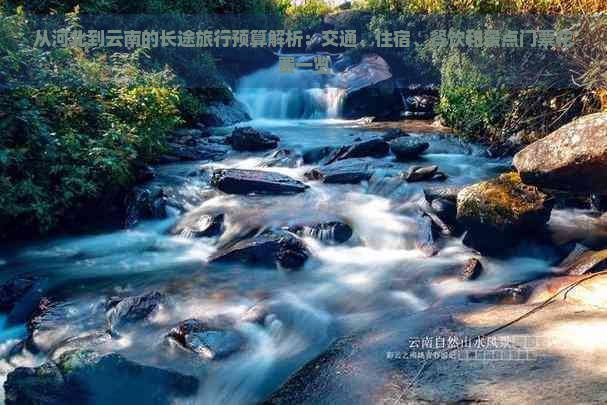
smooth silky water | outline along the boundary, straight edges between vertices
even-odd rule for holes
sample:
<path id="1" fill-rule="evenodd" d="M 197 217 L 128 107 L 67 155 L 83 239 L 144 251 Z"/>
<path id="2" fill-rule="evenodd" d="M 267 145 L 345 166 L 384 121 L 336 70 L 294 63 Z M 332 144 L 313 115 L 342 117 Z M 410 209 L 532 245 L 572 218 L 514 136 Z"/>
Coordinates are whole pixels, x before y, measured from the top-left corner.
<path id="1" fill-rule="evenodd" d="M 422 188 L 433 185 L 467 184 L 495 176 L 509 167 L 510 161 L 488 159 L 479 146 L 463 144 L 445 135 L 414 135 L 428 138 L 432 146 L 417 164 L 435 164 L 450 177 L 445 183 L 414 183 L 391 187 L 381 178 L 395 176 L 410 165 L 393 162 L 392 156 L 373 160 L 378 168 L 371 181 L 356 185 L 332 185 L 306 181 L 311 186 L 305 193 L 292 196 L 238 196 L 221 194 L 208 185 L 208 177 L 191 175 L 202 167 L 227 167 L 276 171 L 304 181 L 303 174 L 314 166 L 263 167 L 264 156 L 249 153 L 231 154 L 222 161 L 173 164 L 159 167 L 155 182 L 164 185 L 183 200 L 187 211 L 204 210 L 220 207 L 227 209 L 225 234 L 234 233 L 247 224 L 277 227 L 307 219 L 338 218 L 348 221 L 354 229 L 353 239 L 342 245 L 326 245 L 313 238 L 305 238 L 313 256 L 297 273 L 235 264 L 208 265 L 205 260 L 217 249 L 215 238 L 194 239 L 167 234 L 183 214 L 171 209 L 169 219 L 143 222 L 133 229 L 74 237 L 64 237 L 6 247 L 0 252 L 0 271 L 3 281 L 18 273 L 32 272 L 46 280 L 29 300 L 35 304 L 40 296 L 51 293 L 60 300 L 60 314 L 56 327 L 40 337 L 47 352 L 9 356 L 10 348 L 26 335 L 24 324 L 5 326 L 0 330 L 1 378 L 17 366 L 40 365 L 52 351 L 62 347 L 91 347 L 100 352 L 118 352 L 133 360 L 200 376 L 202 383 L 198 396 L 183 403 L 253 404 L 281 385 L 291 373 L 326 349 L 334 339 L 370 328 L 381 330 L 383 316 L 396 310 L 404 315 L 424 311 L 446 301 L 461 302 L 468 293 L 486 291 L 505 284 L 522 281 L 549 270 L 553 258 L 548 250 L 538 247 L 506 260 L 486 259 L 484 275 L 474 282 L 436 276 L 445 268 L 460 265 L 476 254 L 455 238 L 445 241 L 439 254 L 429 259 L 415 248 L 416 227 L 413 207 L 423 199 Z M 335 100 L 293 108 L 296 90 L 246 89 L 236 93 L 258 119 L 240 124 L 268 130 L 281 137 L 280 147 L 299 151 L 316 146 L 349 144 L 357 138 L 367 139 L 379 133 L 360 129 L 356 123 L 332 118 L 338 116 Z M 247 340 L 246 349 L 224 360 L 208 361 L 166 344 L 165 334 L 180 321 L 190 318 L 208 319 L 219 314 L 237 319 L 248 309 L 262 300 L 276 317 L 267 327 L 241 322 L 237 327 Z M 156 290 L 169 297 L 150 322 L 139 322 L 115 338 L 81 339 L 104 329 L 104 300 L 111 295 L 135 295 Z M 323 119 L 291 119 L 290 109 L 307 112 L 300 116 L 326 115 Z M 269 81 L 272 70 L 243 79 Z M 275 104 L 273 91 L 280 95 Z M 566 214 L 556 216 L 566 222 Z M 333 91 L 322 91 L 333 98 Z"/>

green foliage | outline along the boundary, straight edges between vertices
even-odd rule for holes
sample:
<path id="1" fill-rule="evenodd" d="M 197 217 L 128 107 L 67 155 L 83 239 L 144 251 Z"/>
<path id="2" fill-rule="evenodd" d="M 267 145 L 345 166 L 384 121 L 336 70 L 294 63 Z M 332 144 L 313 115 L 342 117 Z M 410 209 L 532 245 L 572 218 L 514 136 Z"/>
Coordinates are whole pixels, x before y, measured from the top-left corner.
<path id="1" fill-rule="evenodd" d="M 287 27 L 292 30 L 299 30 L 315 32 L 319 32 L 322 25 L 323 15 L 327 14 L 333 10 L 324 0 L 304 0 L 299 4 L 292 3 L 286 8 L 285 13 L 287 14 L 286 23 Z"/>
<path id="2" fill-rule="evenodd" d="M 139 60 L 143 55 L 141 51 L 125 54 L 91 56 L 74 49 L 43 50 L 32 46 L 27 23 L 22 16 L 0 16 L 0 71 L 6 81 L 0 96 L 0 227 L 5 235 L 18 227 L 33 232 L 44 233 L 54 228 L 67 213 L 84 202 L 126 189 L 133 183 L 135 163 L 153 161 L 164 150 L 166 133 L 182 121 L 178 113 L 181 91 L 177 89 L 174 75 L 167 69 L 149 71 L 142 69 Z M 43 87 L 51 79 L 70 85 L 63 87 Z"/>
<path id="3" fill-rule="evenodd" d="M 479 71 L 477 66 L 471 62 L 468 56 L 454 51 L 446 58 L 441 68 L 441 75 L 442 79 L 440 93 L 440 101 L 437 109 L 448 126 L 452 127 L 468 138 L 479 140 L 491 138 L 497 134 L 504 120 L 509 108 L 509 101 L 508 92 L 489 87 L 489 78 Z"/>

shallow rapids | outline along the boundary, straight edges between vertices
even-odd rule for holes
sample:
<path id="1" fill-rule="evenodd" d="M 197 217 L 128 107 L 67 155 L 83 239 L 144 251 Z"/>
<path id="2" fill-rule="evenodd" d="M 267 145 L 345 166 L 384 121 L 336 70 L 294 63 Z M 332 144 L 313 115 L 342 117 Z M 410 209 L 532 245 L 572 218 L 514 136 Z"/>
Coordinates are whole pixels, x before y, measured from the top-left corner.
<path id="1" fill-rule="evenodd" d="M 18 273 L 32 273 L 44 280 L 17 305 L 34 307 L 41 296 L 51 296 L 59 304 L 51 310 L 57 315 L 39 337 L 41 353 L 10 353 L 13 346 L 26 336 L 26 319 L 4 319 L 0 335 L 0 384 L 14 367 L 38 365 L 59 352 L 76 347 L 90 347 L 102 353 L 115 351 L 137 362 L 175 370 L 200 377 L 201 387 L 196 397 L 183 400 L 186 404 L 253 404 L 271 393 L 293 372 L 321 352 L 336 338 L 369 329 L 382 331 L 382 324 L 390 313 L 412 314 L 446 302 L 464 302 L 469 294 L 524 281 L 549 270 L 555 256 L 543 246 L 527 246 L 524 253 L 508 259 L 482 259 L 485 271 L 477 281 L 465 281 L 445 276 L 445 271 L 478 255 L 455 238 L 441 239 L 441 250 L 435 257 L 427 257 L 415 247 L 416 228 L 414 207 L 424 199 L 422 189 L 430 185 L 468 184 L 489 178 L 509 168 L 510 161 L 487 158 L 479 146 L 464 144 L 445 135 L 413 135 L 425 137 L 431 145 L 424 158 L 410 164 L 435 164 L 450 177 L 443 183 L 394 183 L 390 181 L 410 165 L 393 161 L 393 156 L 372 160 L 376 170 L 371 180 L 357 185 L 325 184 L 304 179 L 304 173 L 312 168 L 296 160 L 289 166 L 266 167 L 267 153 L 229 153 L 224 160 L 210 163 L 201 162 L 172 164 L 159 167 L 154 183 L 165 188 L 173 206 L 167 219 L 143 222 L 133 229 L 75 237 L 59 238 L 7 247 L 0 251 L 0 271 L 3 281 Z M 206 264 L 206 260 L 217 250 L 217 238 L 192 238 L 187 235 L 171 236 L 168 231 L 179 221 L 195 212 L 211 211 L 219 206 L 226 210 L 224 235 L 237 234 L 252 226 L 281 227 L 308 219 L 340 219 L 353 226 L 353 237 L 342 246 L 323 243 L 310 235 L 304 238 L 312 254 L 302 270 L 292 272 L 234 264 Z M 258 302 L 267 306 L 272 315 L 263 326 L 252 322 L 236 322 L 236 328 L 246 339 L 245 349 L 223 360 L 209 361 L 166 343 L 166 333 L 179 322 L 189 318 L 209 319 L 220 315 L 237 321 Z M 300 152 L 311 147 L 340 145 L 379 135 L 375 132 L 363 130 L 350 122 L 337 120 L 313 121 L 258 120 L 244 125 L 267 129 L 281 138 L 280 147 Z M 311 187 L 304 193 L 290 196 L 241 196 L 224 194 L 210 187 L 206 169 L 223 167 L 277 171 L 304 182 Z M 106 297 L 136 295 L 156 290 L 169 297 L 150 321 L 137 323 L 115 337 L 100 336 L 105 320 Z M 552 217 L 561 224 L 568 222 L 568 212 L 556 210 Z"/>

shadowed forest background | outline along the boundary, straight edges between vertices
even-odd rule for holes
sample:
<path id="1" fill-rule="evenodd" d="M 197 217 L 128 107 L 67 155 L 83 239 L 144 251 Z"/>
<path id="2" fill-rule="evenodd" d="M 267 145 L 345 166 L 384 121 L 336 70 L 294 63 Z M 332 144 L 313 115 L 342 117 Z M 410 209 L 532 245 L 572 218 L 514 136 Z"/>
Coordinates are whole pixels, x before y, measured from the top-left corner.
<path id="1" fill-rule="evenodd" d="M 79 14 L 174 14 L 177 23 L 181 14 L 252 14 L 272 16 L 283 21 L 285 28 L 314 32 L 323 28 L 323 17 L 336 12 L 352 24 L 362 26 L 371 38 L 359 38 L 361 45 L 348 53 L 354 57 L 365 50 L 372 50 L 390 62 L 393 70 L 406 72 L 412 83 L 432 83 L 440 88 L 436 111 L 445 125 L 453 128 L 459 136 L 489 144 L 502 144 L 510 137 L 524 129 L 524 143 L 532 142 L 578 116 L 607 109 L 605 82 L 607 55 L 583 44 L 593 41 L 605 41 L 605 20 L 593 20 L 580 27 L 576 43 L 567 56 L 568 64 L 547 65 L 540 59 L 525 68 L 538 74 L 535 88 L 482 88 L 495 75 L 514 75 L 518 73 L 487 71 L 456 51 L 434 50 L 426 46 L 418 49 L 372 49 L 374 32 L 399 28 L 387 14 L 436 13 L 467 14 L 591 14 L 605 11 L 605 4 L 599 0 L 574 2 L 526 1 L 360 1 L 334 6 L 319 0 L 307 0 L 295 5 L 286 0 L 240 1 L 104 1 L 59 2 L 51 1 L 3 2 L 0 29 L 0 229 L 3 237 L 40 235 L 69 226 L 96 206 L 113 207 L 136 182 L 142 165 L 156 162 L 165 149 L 168 134 L 175 128 L 199 122 L 209 104 L 216 101 L 228 101 L 233 97 L 230 88 L 236 78 L 272 62 L 263 49 L 252 49 L 246 60 L 224 62 L 225 54 L 220 50 L 193 49 L 188 55 L 176 57 L 173 49 L 134 50 L 122 49 L 41 49 L 33 47 L 35 35 L 27 18 L 28 13 L 66 14 L 65 26 L 75 28 L 79 26 Z M 480 51 L 479 58 L 525 58 L 527 49 L 492 54 L 490 50 Z M 564 73 L 574 84 L 560 88 L 549 81 Z M 45 85 L 51 78 L 65 80 L 71 85 L 54 89 Z M 425 25 L 410 28 L 429 31 L 432 27 Z M 217 20 L 206 28 L 222 28 Z"/>

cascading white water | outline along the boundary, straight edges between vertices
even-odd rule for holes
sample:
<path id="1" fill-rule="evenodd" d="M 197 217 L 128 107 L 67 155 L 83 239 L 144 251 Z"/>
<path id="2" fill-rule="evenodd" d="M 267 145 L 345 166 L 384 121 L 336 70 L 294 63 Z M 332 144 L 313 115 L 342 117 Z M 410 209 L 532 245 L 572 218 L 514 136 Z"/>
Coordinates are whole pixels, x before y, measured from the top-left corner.
<path id="1" fill-rule="evenodd" d="M 293 119 L 307 119 L 336 118 L 340 116 L 342 103 L 345 95 L 345 90 L 331 85 L 332 74 L 315 74 L 313 70 L 295 68 L 293 73 L 280 73 L 279 65 L 277 64 L 269 68 L 260 70 L 242 78 L 239 82 L 236 89 L 236 97 L 245 104 L 254 118 Z M 296 61 L 303 58 L 310 59 L 310 55 L 300 55 L 296 57 Z"/>

